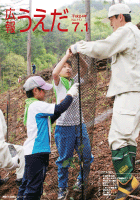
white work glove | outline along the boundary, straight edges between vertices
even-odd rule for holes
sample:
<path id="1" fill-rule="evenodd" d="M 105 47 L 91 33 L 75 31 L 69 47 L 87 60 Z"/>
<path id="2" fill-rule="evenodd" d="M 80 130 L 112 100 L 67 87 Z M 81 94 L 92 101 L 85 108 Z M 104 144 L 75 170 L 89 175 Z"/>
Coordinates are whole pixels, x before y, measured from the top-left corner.
<path id="1" fill-rule="evenodd" d="M 78 42 L 77 42 L 73 45 L 70 46 L 71 52 L 74 54 L 79 53 L 79 47 L 82 48 L 82 47 L 85 43 L 86 42 L 82 40 Z"/>
<path id="2" fill-rule="evenodd" d="M 13 163 L 12 167 L 5 169 L 8 171 L 10 171 L 15 170 L 15 169 L 20 167 L 19 162 L 20 164 L 20 160 L 17 154 L 15 157 L 12 157 L 12 161 Z"/>
<path id="3" fill-rule="evenodd" d="M 77 96 L 78 96 L 78 89 L 79 83 L 75 83 L 68 91 L 67 94 L 68 96 L 68 94 L 72 96 L 72 97 Z"/>
<path id="4" fill-rule="evenodd" d="M 73 46 L 72 44 L 70 48 L 72 53 L 75 54 L 77 53 L 77 45 L 75 43 Z"/>

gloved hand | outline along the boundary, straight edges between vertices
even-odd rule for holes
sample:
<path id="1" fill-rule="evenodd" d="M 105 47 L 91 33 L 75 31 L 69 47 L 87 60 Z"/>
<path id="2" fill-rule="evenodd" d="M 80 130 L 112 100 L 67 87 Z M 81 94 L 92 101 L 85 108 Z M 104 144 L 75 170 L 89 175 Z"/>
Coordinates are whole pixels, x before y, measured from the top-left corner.
<path id="1" fill-rule="evenodd" d="M 71 45 L 70 48 L 72 53 L 75 54 L 77 53 L 77 45 L 75 44 L 73 45 Z"/>
<path id="2" fill-rule="evenodd" d="M 67 94 L 68 96 L 68 94 L 72 96 L 72 97 L 77 96 L 78 96 L 78 89 L 79 83 L 75 83 L 68 91 Z"/>
<path id="3" fill-rule="evenodd" d="M 73 45 L 70 46 L 71 52 L 74 54 L 79 53 L 79 45 L 81 49 L 84 43 L 85 45 L 85 41 L 81 40 L 82 41 L 77 42 Z"/>
<path id="4" fill-rule="evenodd" d="M 20 164 L 20 160 L 17 154 L 15 157 L 12 157 L 12 161 L 13 163 L 12 167 L 5 169 L 8 171 L 10 171 L 15 170 L 15 169 L 20 167 L 19 162 Z"/>

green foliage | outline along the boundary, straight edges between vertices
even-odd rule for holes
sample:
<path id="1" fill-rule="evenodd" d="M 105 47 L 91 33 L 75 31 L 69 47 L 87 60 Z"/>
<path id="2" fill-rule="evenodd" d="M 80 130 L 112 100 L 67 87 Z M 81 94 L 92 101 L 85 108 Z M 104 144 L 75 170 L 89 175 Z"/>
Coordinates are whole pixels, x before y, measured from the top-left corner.
<path id="1" fill-rule="evenodd" d="M 8 82 L 9 79 L 11 82 L 11 86 L 13 83 L 17 83 L 17 81 L 18 77 L 25 74 L 26 72 L 26 65 L 27 65 L 23 56 L 15 54 L 15 53 L 12 52 L 10 53 L 6 56 L 5 60 L 3 60 L 1 64 L 2 64 L 2 68 L 3 78 L 5 82 Z"/>
<path id="2" fill-rule="evenodd" d="M 11 34 L 7 33 L 6 30 L 5 24 L 2 20 L 2 23 L 0 25 L 0 38 L 2 38 L 6 41 L 10 40 L 11 38 Z"/>
<path id="3" fill-rule="evenodd" d="M 0 39 L 0 61 L 1 63 L 3 59 L 4 60 L 6 55 L 9 53 L 9 48 L 7 46 L 6 42 L 4 40 Z"/>
<path id="4" fill-rule="evenodd" d="M 73 168 L 77 169 L 76 168 L 77 163 L 79 166 L 80 164 L 80 162 L 78 158 L 76 157 L 71 157 L 73 158 L 69 158 L 63 162 L 62 166 L 65 167 L 67 167 L 69 165 Z"/>
<path id="5" fill-rule="evenodd" d="M 56 62 L 57 60 L 57 56 L 55 55 L 53 55 L 49 53 L 47 55 L 46 50 L 45 48 L 43 51 L 42 49 L 42 55 L 41 55 L 34 59 L 34 63 L 35 62 L 37 67 L 38 67 L 39 70 L 41 70 L 52 67 Z"/>

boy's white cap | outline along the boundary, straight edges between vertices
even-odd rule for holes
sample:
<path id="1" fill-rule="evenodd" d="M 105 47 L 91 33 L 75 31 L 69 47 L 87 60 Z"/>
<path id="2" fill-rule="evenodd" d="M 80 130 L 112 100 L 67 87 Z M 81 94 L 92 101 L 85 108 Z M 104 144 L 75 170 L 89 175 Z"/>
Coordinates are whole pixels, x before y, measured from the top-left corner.
<path id="1" fill-rule="evenodd" d="M 23 87 L 25 90 L 26 91 L 32 90 L 33 89 L 37 87 L 38 87 L 45 90 L 50 90 L 53 86 L 54 85 L 45 82 L 44 79 L 39 76 L 33 76 L 29 78 L 28 78 L 23 86 Z"/>
<path id="2" fill-rule="evenodd" d="M 108 18 L 109 18 L 116 15 L 123 14 L 130 14 L 131 12 L 131 11 L 128 5 L 122 3 L 119 3 L 115 4 L 109 7 Z"/>

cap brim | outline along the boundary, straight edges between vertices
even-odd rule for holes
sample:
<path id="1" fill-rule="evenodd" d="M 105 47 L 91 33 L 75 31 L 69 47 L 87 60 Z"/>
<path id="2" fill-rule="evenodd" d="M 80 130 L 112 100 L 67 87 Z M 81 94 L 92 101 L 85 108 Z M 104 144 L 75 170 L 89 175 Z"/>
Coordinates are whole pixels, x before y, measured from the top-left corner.
<path id="1" fill-rule="evenodd" d="M 53 85 L 48 83 L 45 83 L 44 85 L 40 87 L 41 89 L 48 90 L 52 89 Z"/>

